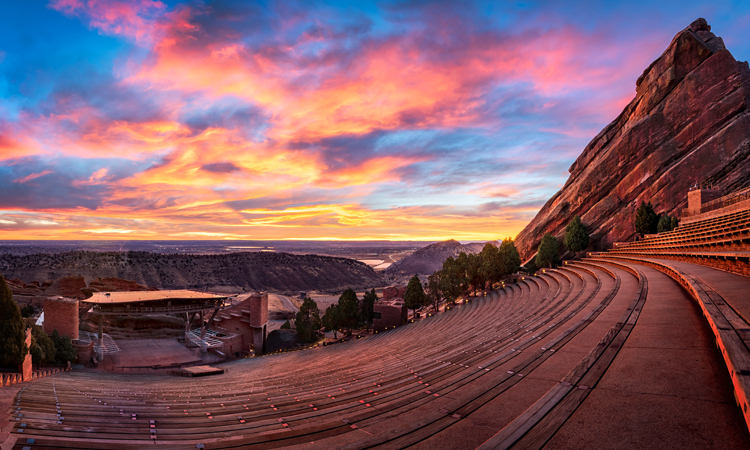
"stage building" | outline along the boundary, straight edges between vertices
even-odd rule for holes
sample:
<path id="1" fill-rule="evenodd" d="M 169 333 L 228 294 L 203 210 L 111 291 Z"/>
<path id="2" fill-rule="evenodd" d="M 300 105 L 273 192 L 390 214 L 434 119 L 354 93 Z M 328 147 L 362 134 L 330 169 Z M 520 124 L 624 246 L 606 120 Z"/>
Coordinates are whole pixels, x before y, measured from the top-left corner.
<path id="1" fill-rule="evenodd" d="M 120 349 L 116 341 L 104 333 L 104 316 L 145 316 L 157 314 L 166 314 L 183 316 L 185 320 L 185 343 L 190 347 L 199 348 L 201 354 L 211 351 L 222 357 L 253 351 L 257 354 L 263 354 L 267 332 L 268 312 L 268 293 L 256 293 L 239 302 L 227 296 L 188 290 L 165 290 L 161 291 L 99 292 L 82 301 L 60 297 L 46 299 L 42 325 L 45 332 L 50 333 L 57 329 L 60 334 L 71 338 L 82 362 L 92 360 L 101 361 L 108 356 L 108 363 L 118 365 Z M 87 312 L 98 316 L 99 329 L 97 334 L 78 330 L 80 320 Z"/>

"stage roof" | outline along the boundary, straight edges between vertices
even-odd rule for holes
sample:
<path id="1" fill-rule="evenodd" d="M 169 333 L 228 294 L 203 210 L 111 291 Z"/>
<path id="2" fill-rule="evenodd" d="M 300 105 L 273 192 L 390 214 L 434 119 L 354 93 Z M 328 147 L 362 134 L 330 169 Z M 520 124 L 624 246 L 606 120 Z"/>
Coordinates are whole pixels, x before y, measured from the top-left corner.
<path id="1" fill-rule="evenodd" d="M 172 300 L 216 300 L 229 298 L 227 295 L 220 295 L 188 290 L 164 290 L 160 291 L 140 291 L 118 292 L 95 292 L 92 297 L 81 301 L 83 302 L 104 305 L 108 305 L 123 304 L 141 302 Z"/>

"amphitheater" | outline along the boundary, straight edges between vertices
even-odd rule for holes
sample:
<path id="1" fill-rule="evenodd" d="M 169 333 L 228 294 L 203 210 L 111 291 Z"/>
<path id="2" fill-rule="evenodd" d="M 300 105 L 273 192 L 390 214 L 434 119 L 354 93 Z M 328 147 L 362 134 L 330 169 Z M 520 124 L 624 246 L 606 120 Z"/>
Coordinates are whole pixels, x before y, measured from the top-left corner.
<path id="1" fill-rule="evenodd" d="M 141 449 L 151 445 L 162 449 L 277 448 L 331 449 L 386 448 L 449 449 L 709 448 L 731 449 L 750 448 L 748 394 L 750 387 L 750 281 L 747 277 L 750 233 L 750 208 L 734 208 L 696 217 L 674 230 L 589 257 L 462 301 L 453 308 L 395 330 L 342 344 L 225 363 L 225 374 L 204 378 L 65 372 L 0 389 L 7 398 L 9 436 L 2 448 Z"/>

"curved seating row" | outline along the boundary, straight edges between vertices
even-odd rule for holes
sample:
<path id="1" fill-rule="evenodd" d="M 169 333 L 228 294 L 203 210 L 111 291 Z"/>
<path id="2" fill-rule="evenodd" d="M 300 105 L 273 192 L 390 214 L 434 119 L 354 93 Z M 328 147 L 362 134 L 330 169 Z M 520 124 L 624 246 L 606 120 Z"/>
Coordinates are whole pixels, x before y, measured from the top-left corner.
<path id="1" fill-rule="evenodd" d="M 743 316 L 718 293 L 711 285 L 718 286 L 720 273 L 709 269 L 697 270 L 695 264 L 747 276 L 750 274 L 750 211 L 743 210 L 680 226 L 671 232 L 648 237 L 642 241 L 619 246 L 609 252 L 596 254 L 594 261 L 616 261 L 641 264 L 658 270 L 679 283 L 699 305 L 713 333 L 733 383 L 736 401 L 742 410 L 746 424 L 750 429 L 750 407 L 748 400 L 750 385 L 750 326 L 746 320 L 750 313 Z M 750 278 L 732 276 L 731 282 L 739 289 L 750 289 Z"/>
<path id="2" fill-rule="evenodd" d="M 534 373 L 605 311 L 620 293 L 620 274 L 600 264 L 581 264 L 540 274 L 481 297 L 471 298 L 452 309 L 392 331 L 338 345 L 227 363 L 225 375 L 198 379 L 74 372 L 32 383 L 20 392 L 14 405 L 16 448 L 140 448 L 145 442 L 157 442 L 161 448 L 216 448 L 286 446 L 303 445 L 307 448 L 361 448 L 370 446 L 401 447 L 423 442 L 461 423 L 463 419 L 506 397 L 509 391 Z M 530 392 L 523 403 L 530 408 L 540 397 Z M 565 361 L 571 368 L 589 366 L 588 361 Z M 477 436 L 477 446 L 493 434 L 490 428 L 485 436 Z M 594 350 L 606 333 L 588 344 Z M 629 309 L 619 305 L 618 315 Z M 497 430 L 508 423 L 496 423 Z M 582 383 L 572 379 L 571 386 Z"/>

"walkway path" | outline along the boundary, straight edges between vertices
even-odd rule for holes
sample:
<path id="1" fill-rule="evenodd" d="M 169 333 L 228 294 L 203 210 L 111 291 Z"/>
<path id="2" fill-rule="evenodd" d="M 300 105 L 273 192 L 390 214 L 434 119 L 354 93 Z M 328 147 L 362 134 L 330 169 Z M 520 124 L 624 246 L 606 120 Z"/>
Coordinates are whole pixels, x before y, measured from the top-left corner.
<path id="1" fill-rule="evenodd" d="M 642 258 L 670 265 L 690 274 L 700 279 L 721 295 L 728 304 L 746 321 L 750 324 L 750 278 L 740 275 L 705 266 L 678 261 L 670 260 L 662 260 L 654 258 Z"/>
<path id="2" fill-rule="evenodd" d="M 724 362 L 714 344 L 714 337 L 697 305 L 678 284 L 664 274 L 648 267 L 632 264 L 647 276 L 649 289 L 647 299 L 637 323 L 630 336 L 610 367 L 584 403 L 546 445 L 548 449 L 654 448 L 739 449 L 750 449 L 750 436 L 733 398 L 732 386 Z"/>

